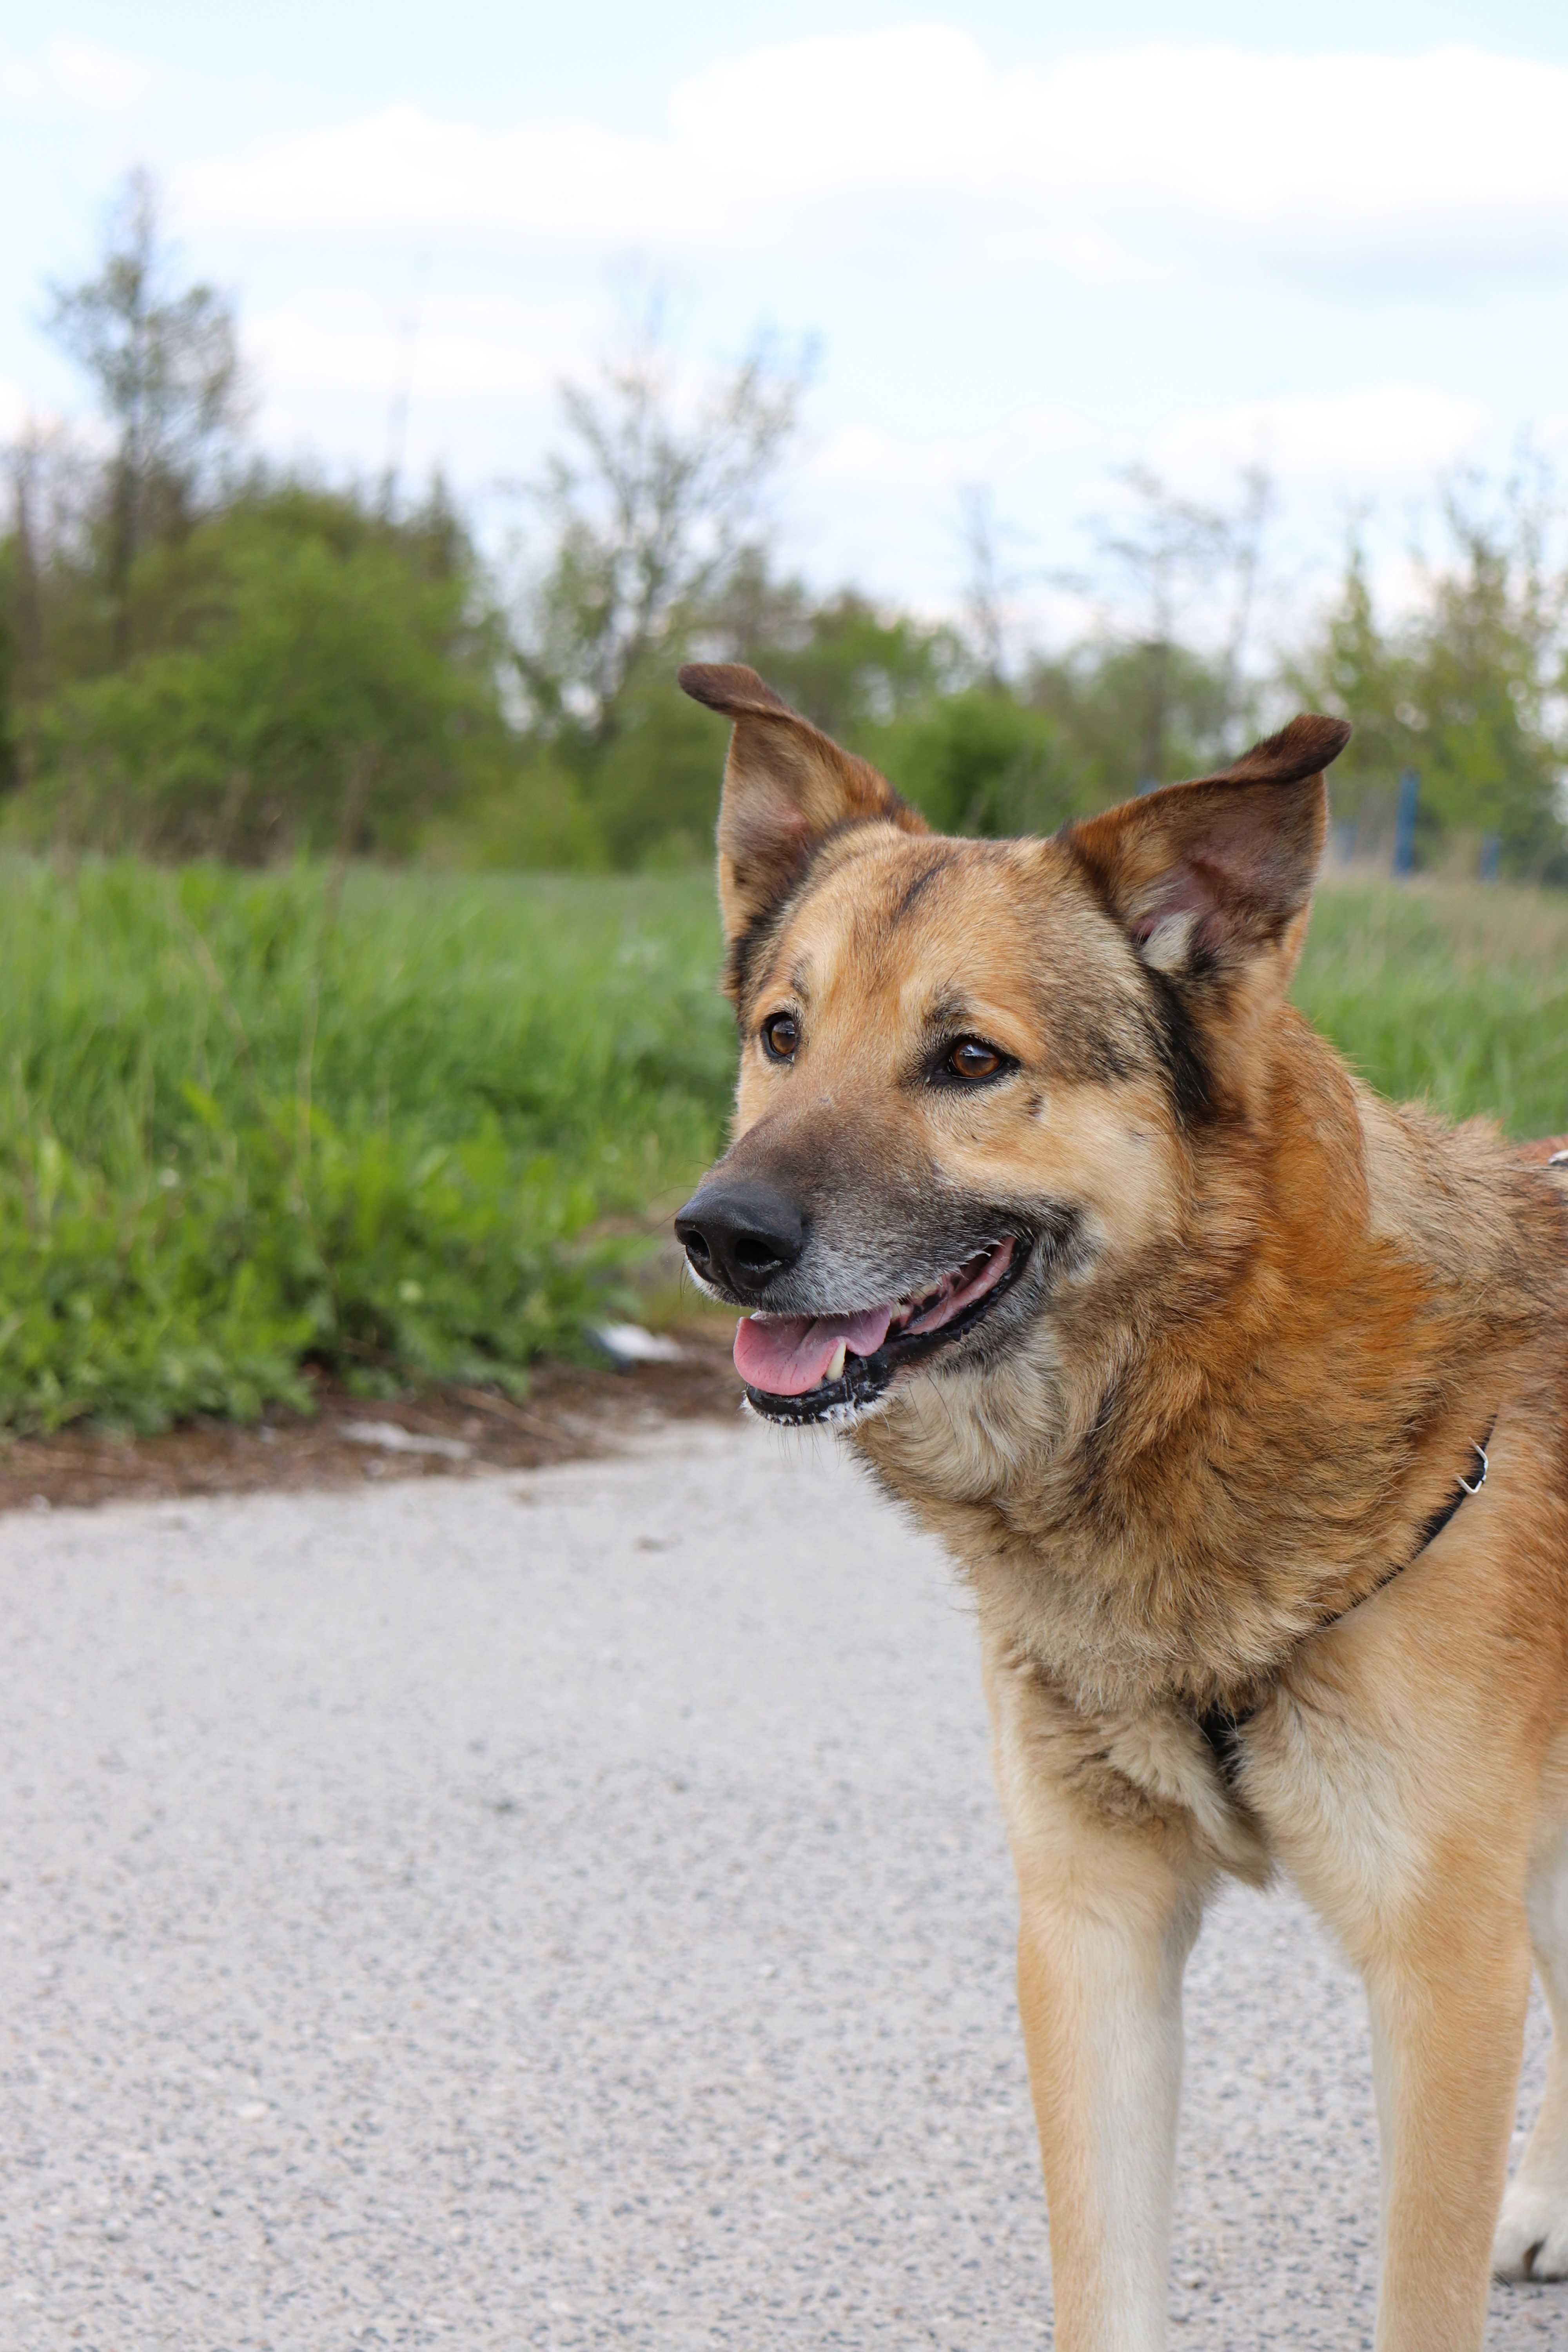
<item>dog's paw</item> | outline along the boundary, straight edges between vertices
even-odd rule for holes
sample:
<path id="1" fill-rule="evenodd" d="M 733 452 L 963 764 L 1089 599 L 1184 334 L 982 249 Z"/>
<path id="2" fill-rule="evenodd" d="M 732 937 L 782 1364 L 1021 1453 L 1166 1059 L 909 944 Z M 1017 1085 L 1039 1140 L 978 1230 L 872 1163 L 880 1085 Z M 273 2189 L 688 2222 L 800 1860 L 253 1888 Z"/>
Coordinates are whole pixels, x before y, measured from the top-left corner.
<path id="1" fill-rule="evenodd" d="M 1568 2202 L 1560 2190 L 1538 2189 L 1521 2179 L 1510 2185 L 1505 2197 L 1493 2246 L 1492 2265 L 1494 2274 L 1502 2280 L 1538 2281 L 1568 2278 Z"/>

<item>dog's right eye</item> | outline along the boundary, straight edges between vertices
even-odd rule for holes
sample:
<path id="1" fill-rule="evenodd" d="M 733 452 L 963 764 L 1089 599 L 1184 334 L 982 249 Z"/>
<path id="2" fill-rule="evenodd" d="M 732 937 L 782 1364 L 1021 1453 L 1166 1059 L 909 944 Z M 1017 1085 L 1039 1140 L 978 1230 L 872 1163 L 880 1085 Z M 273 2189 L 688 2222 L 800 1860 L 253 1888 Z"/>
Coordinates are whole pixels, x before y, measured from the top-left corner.
<path id="1" fill-rule="evenodd" d="M 797 1049 L 799 1041 L 799 1025 L 795 1016 L 788 1013 L 778 1013 L 769 1017 L 762 1025 L 760 1033 L 764 1049 L 770 1059 L 785 1062 L 792 1060 Z"/>

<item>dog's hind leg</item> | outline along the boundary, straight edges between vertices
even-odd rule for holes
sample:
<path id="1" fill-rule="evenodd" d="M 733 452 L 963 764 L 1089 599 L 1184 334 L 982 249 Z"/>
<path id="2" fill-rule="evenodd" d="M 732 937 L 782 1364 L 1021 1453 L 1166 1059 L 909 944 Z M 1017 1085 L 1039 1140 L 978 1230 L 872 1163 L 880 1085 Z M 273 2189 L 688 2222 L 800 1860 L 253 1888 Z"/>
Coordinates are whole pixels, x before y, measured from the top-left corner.
<path id="1" fill-rule="evenodd" d="M 1518 2175 L 1506 2193 L 1493 2250 L 1495 2274 L 1512 2280 L 1568 2278 L 1568 1822 L 1559 1821 L 1533 1856 L 1526 1900 L 1535 1963 L 1553 2024 L 1545 2095 Z"/>
<path id="2" fill-rule="evenodd" d="M 986 1660 L 998 1781 L 1020 1888 L 1018 1996 L 1047 2195 L 1057 2352 L 1158 2352 L 1165 2345 L 1172 2194 L 1182 2058 L 1181 1980 L 1214 1870 L 1189 1838 L 1178 1813 L 1147 1804 L 1109 1765 L 1092 1727 L 1044 1688 L 1027 1668 L 993 1655 Z"/>

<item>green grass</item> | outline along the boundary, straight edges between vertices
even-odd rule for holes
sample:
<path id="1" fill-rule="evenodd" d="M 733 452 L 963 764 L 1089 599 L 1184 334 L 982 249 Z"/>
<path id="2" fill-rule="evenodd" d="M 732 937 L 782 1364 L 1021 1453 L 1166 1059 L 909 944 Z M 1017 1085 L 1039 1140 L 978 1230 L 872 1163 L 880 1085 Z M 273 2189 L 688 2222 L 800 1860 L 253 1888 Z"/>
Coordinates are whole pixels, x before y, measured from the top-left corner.
<path id="1" fill-rule="evenodd" d="M 707 877 L 447 879 L 353 871 L 340 893 L 321 870 L 256 876 L 113 863 L 59 873 L 37 865 L 0 866 L 5 974 L 0 1056 L 0 1425 L 44 1428 L 85 1415 L 146 1430 L 196 1411 L 249 1417 L 272 1400 L 308 1401 L 308 1364 L 371 1388 L 443 1378 L 512 1380 L 540 1352 L 571 1351 L 627 1245 L 603 1237 L 605 1219 L 637 1217 L 699 1171 L 716 1146 L 730 1078 L 731 1025 L 712 984 L 716 946 Z"/>
<path id="2" fill-rule="evenodd" d="M 1512 1136 L 1522 1138 L 1568 1131 L 1568 895 L 1518 888 L 1350 883 L 1326 886 L 1319 896 L 1293 996 L 1303 1010 L 1380 1092 L 1398 1099 L 1422 1097 L 1449 1118 L 1490 1115 Z"/>
<path id="3" fill-rule="evenodd" d="M 37 1430 L 82 1417 L 148 1430 L 197 1411 L 248 1417 L 274 1400 L 307 1401 L 310 1366 L 373 1388 L 447 1378 L 519 1382 L 533 1356 L 577 1348 L 584 1318 L 615 1292 L 633 1227 L 678 1198 L 718 1146 L 731 1080 L 732 1031 L 713 983 L 718 948 L 709 877 L 460 878 L 304 869 L 253 877 L 195 867 L 176 876 L 128 862 L 66 868 L 0 863 L 4 948 L 0 1067 L 0 1426 Z M 1515 1134 L 1568 1129 L 1568 899 L 1500 889 L 1444 892 L 1370 886 L 1328 889 L 1320 902 L 1297 996 L 1374 1085 L 1395 1095 L 1424 1094 L 1450 1115 L 1491 1111 Z"/>

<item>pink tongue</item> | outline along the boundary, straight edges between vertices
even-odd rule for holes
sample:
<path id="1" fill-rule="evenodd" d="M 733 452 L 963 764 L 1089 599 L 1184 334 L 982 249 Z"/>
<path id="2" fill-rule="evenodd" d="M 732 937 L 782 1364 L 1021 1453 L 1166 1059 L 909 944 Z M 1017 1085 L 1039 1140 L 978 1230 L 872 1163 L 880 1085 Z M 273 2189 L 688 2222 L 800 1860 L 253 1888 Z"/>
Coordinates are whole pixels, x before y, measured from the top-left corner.
<path id="1" fill-rule="evenodd" d="M 883 1344 L 891 1318 L 890 1305 L 854 1314 L 744 1318 L 738 1324 L 733 1352 L 735 1366 L 746 1384 L 773 1395 L 800 1395 L 817 1386 L 825 1378 L 841 1340 L 855 1355 L 870 1356 Z"/>

